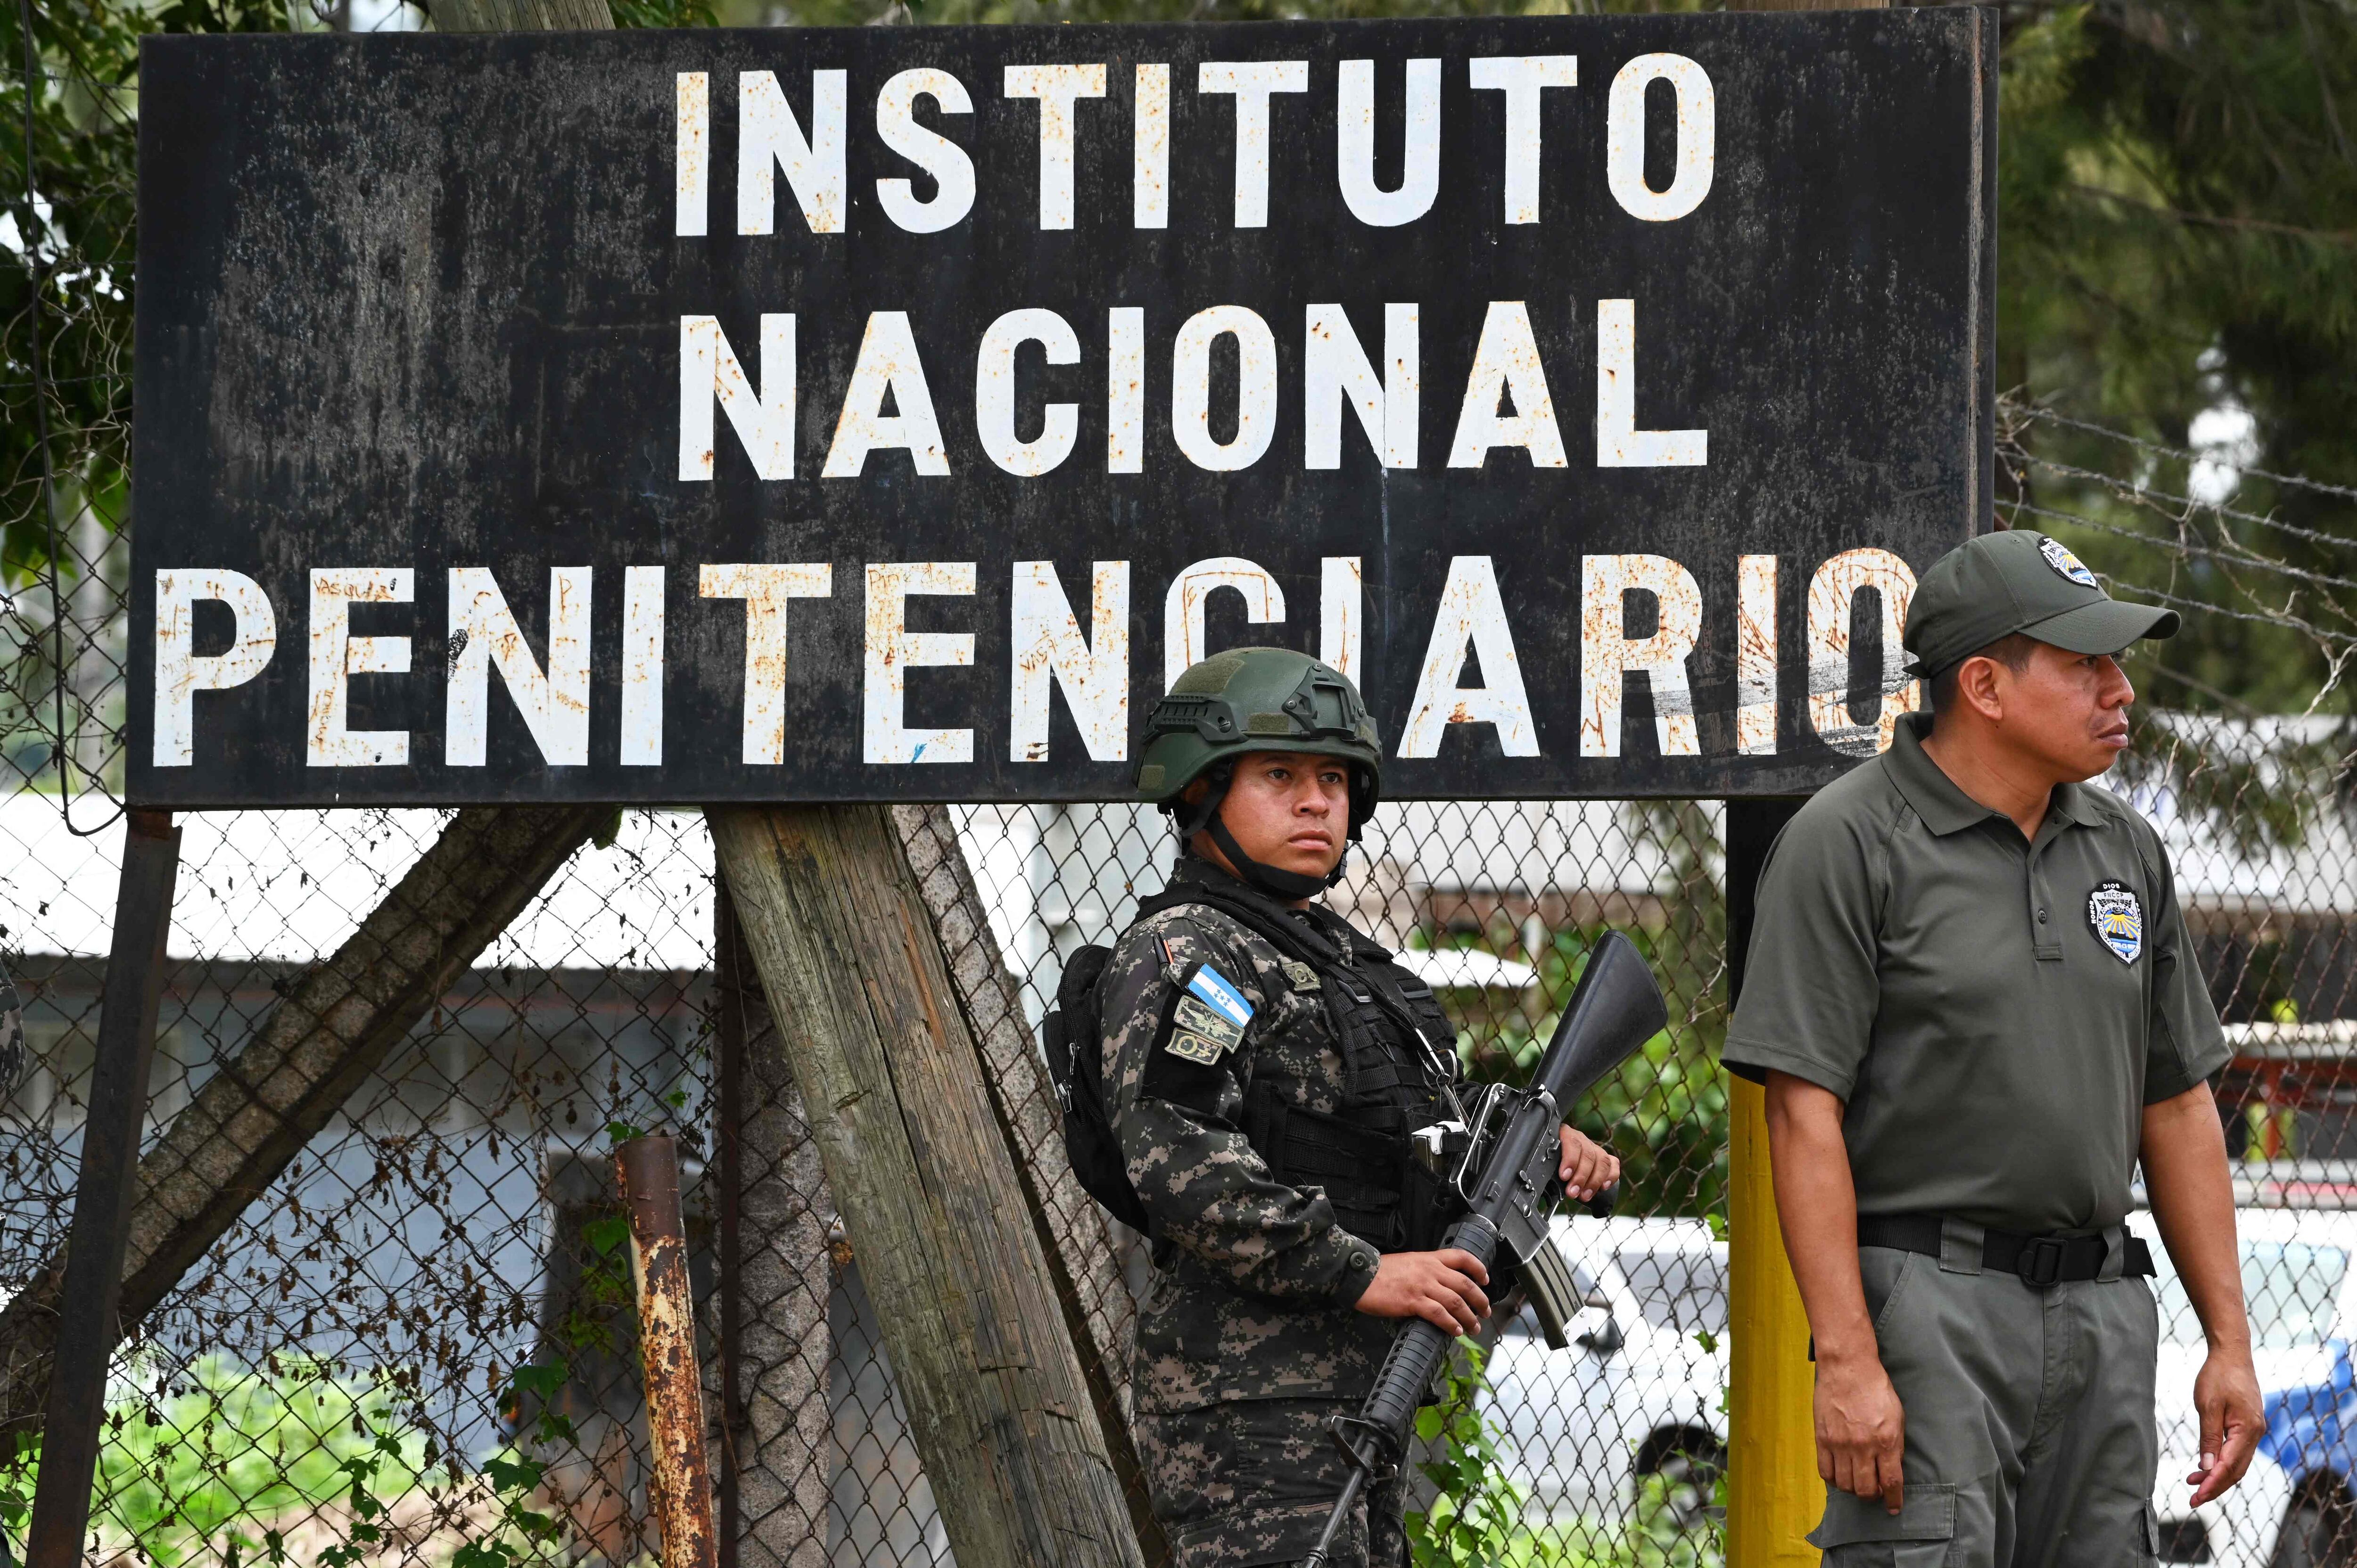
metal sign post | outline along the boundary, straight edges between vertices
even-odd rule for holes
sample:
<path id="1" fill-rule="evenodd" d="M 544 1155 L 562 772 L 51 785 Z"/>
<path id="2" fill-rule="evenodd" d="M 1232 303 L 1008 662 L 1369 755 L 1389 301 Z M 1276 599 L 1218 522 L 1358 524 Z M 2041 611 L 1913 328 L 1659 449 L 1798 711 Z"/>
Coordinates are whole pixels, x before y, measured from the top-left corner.
<path id="1" fill-rule="evenodd" d="M 29 1568 L 70 1568 L 81 1563 L 102 1427 L 108 1366 L 120 1336 L 118 1316 L 134 1173 L 145 1119 L 181 832 L 167 811 L 132 811 L 128 820 L 81 1154 L 81 1166 L 64 1272 L 62 1298 L 27 1557 Z"/>

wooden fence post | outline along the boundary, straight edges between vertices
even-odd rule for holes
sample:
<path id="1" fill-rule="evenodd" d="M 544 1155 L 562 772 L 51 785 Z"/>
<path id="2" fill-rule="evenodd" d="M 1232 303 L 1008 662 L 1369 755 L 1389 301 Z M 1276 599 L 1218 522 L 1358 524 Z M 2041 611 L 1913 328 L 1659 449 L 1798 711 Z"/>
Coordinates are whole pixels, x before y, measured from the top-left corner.
<path id="1" fill-rule="evenodd" d="M 884 807 L 711 808 L 716 852 L 811 1119 L 831 1187 L 859 1259 L 919 1449 L 960 1568 L 1141 1568 L 1140 1550 L 1009 1151 L 998 1129 L 977 1052 L 900 838 Z"/>

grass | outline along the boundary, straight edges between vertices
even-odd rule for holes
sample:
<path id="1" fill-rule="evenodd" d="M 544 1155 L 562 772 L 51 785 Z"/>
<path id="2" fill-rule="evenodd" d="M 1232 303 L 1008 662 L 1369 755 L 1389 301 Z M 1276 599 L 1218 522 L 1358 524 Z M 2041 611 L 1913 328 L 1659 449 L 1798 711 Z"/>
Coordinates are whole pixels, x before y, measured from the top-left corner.
<path id="1" fill-rule="evenodd" d="M 271 1527 L 348 1497 L 353 1479 L 346 1463 L 373 1456 L 379 1461 L 368 1488 L 382 1500 L 414 1491 L 424 1482 L 423 1438 L 394 1438 L 390 1455 L 378 1441 L 397 1432 L 391 1396 L 371 1380 L 336 1376 L 318 1367 L 276 1375 L 244 1370 L 222 1358 L 207 1358 L 160 1396 L 111 1406 L 94 1486 L 93 1515 L 102 1541 L 135 1549 L 157 1568 L 178 1568 L 226 1532 L 242 1538 L 238 1548 L 221 1541 L 221 1555 L 233 1562 L 241 1552 L 269 1561 L 285 1555 L 279 1530 Z M 36 1447 L 0 1469 L 0 1520 L 8 1519 L 8 1495 L 29 1499 L 39 1463 Z"/>

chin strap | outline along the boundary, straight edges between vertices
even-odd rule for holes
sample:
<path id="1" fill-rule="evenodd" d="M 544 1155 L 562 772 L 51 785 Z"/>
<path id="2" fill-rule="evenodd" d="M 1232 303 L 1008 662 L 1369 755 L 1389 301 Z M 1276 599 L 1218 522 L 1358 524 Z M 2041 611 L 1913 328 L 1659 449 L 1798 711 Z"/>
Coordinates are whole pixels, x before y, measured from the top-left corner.
<path id="1" fill-rule="evenodd" d="M 1215 802 L 1204 829 L 1246 884 L 1272 897 L 1286 899 L 1307 899 L 1339 884 L 1344 874 L 1349 859 L 1349 844 L 1330 875 L 1321 878 L 1265 865 L 1248 856 L 1228 830 Z"/>

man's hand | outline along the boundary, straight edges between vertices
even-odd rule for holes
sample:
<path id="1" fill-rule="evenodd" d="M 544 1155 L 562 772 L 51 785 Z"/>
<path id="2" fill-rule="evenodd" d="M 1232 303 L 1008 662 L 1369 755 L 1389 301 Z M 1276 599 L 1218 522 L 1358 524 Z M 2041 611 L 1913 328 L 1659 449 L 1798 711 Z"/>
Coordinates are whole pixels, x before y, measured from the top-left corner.
<path id="1" fill-rule="evenodd" d="M 2242 1478 L 2262 1431 L 2262 1406 L 2251 1357 L 2232 1186 L 2217 1102 L 2208 1084 L 2199 1083 L 2179 1094 L 2144 1107 L 2139 1156 L 2146 1175 L 2150 1209 L 2211 1348 L 2194 1389 L 2201 1440 L 2196 1468 L 2187 1478 L 2196 1507 L 2222 1495 Z"/>
<path id="2" fill-rule="evenodd" d="M 2264 1427 L 2262 1401 L 2248 1349 L 2221 1348 L 2212 1349 L 2196 1381 L 2194 1392 L 2200 1424 L 2199 1455 L 2194 1471 L 2185 1478 L 2194 1488 L 2190 1506 L 2198 1507 L 2216 1498 L 2239 1482 L 2248 1466 Z"/>
<path id="3" fill-rule="evenodd" d="M 1868 1353 L 1846 1359 L 1817 1362 L 1814 1399 L 1814 1423 L 1818 1472 L 1832 1486 L 1867 1498 L 1880 1498 L 1889 1514 L 1900 1514 L 1903 1501 L 1904 1411 L 1878 1356 Z"/>
<path id="4" fill-rule="evenodd" d="M 1561 1129 L 1561 1156 L 1558 1176 L 1568 1194 L 1580 1202 L 1588 1201 L 1620 1176 L 1620 1162 L 1611 1153 L 1567 1125 Z"/>
<path id="5" fill-rule="evenodd" d="M 1382 1254 L 1376 1274 L 1355 1305 L 1358 1311 L 1380 1317 L 1395 1318 L 1420 1317 L 1452 1335 L 1475 1333 L 1491 1305 L 1482 1287 L 1488 1283 L 1487 1268 L 1469 1253 L 1454 1248 L 1433 1251 Z"/>

